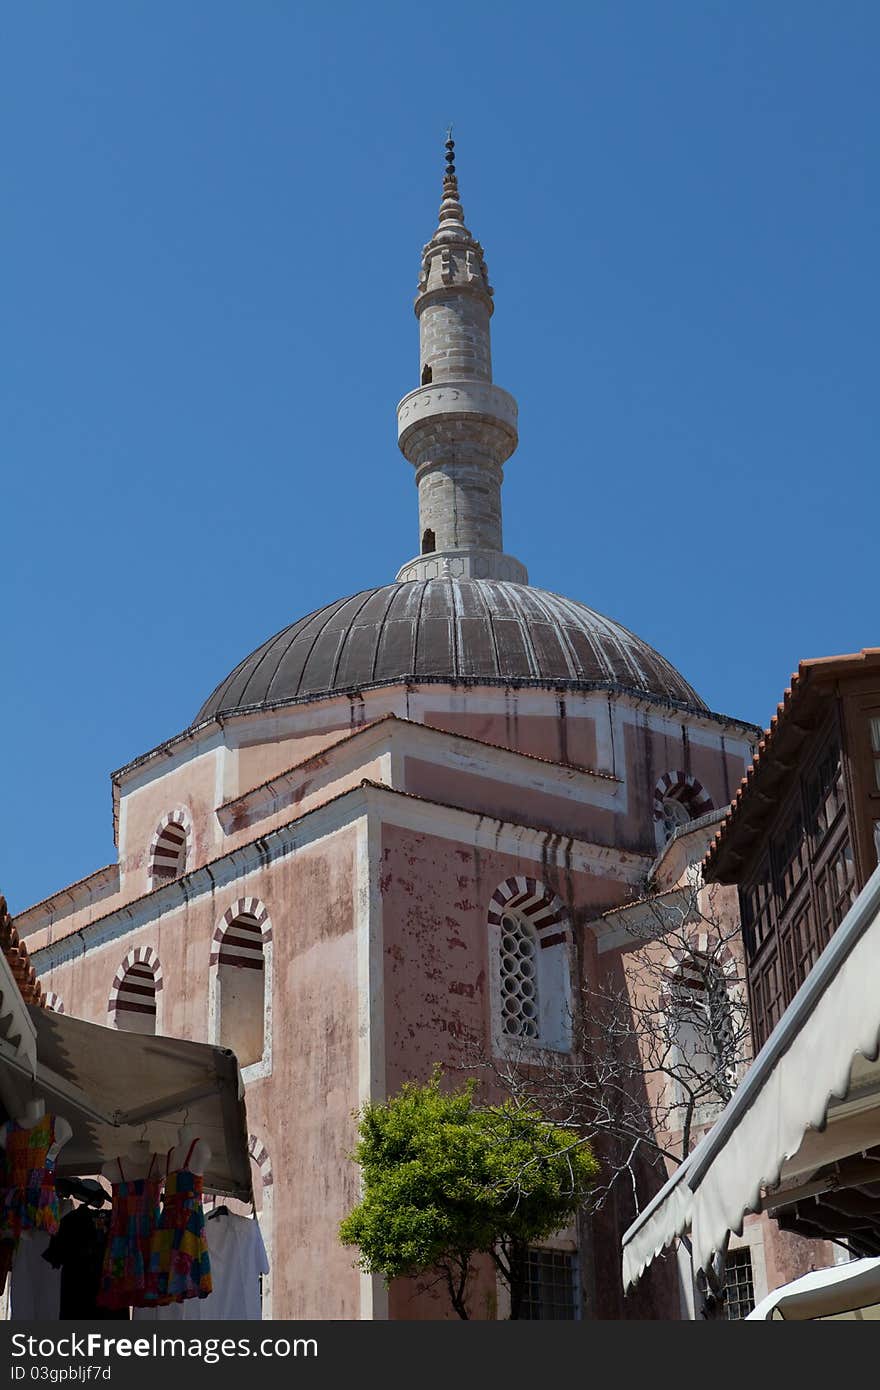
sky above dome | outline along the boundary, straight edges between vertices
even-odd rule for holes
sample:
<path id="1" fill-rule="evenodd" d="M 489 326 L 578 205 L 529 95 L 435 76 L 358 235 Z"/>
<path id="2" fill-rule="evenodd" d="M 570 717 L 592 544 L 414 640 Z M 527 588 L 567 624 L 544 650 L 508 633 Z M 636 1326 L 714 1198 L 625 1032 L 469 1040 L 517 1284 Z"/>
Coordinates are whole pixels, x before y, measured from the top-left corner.
<path id="1" fill-rule="evenodd" d="M 505 549 L 527 564 L 532 582 L 608 613 L 664 653 L 713 709 L 766 725 L 798 659 L 877 644 L 874 561 L 877 502 L 878 179 L 873 144 L 880 120 L 877 4 L 747 0 L 702 5 L 506 4 L 449 8 L 404 4 L 152 3 L 59 3 L 10 7 L 4 18 L 0 115 L 8 135 L 2 236 L 6 269 L 0 388 L 4 482 L 2 890 L 14 911 L 113 859 L 109 772 L 185 727 L 216 683 L 272 632 L 339 596 L 388 581 L 418 549 L 416 487 L 396 444 L 395 402 L 418 383 L 418 329 L 412 311 L 421 248 L 437 223 L 445 126 L 453 121 L 465 220 L 484 245 L 495 296 L 494 379 L 519 400 L 521 445 L 505 470 Z"/>

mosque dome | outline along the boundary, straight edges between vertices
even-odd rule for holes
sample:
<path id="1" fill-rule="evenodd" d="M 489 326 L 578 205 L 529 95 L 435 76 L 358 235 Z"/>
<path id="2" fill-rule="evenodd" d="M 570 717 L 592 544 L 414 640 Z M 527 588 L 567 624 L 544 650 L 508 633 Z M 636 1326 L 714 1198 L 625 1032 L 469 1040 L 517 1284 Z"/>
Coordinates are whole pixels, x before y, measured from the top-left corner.
<path id="1" fill-rule="evenodd" d="M 617 623 L 582 604 L 529 585 L 472 578 L 439 577 L 391 584 L 361 592 L 318 609 L 276 634 L 247 656 L 213 692 L 194 719 L 196 725 L 219 714 L 263 708 L 399 683 L 459 683 L 576 688 L 606 687 L 656 697 L 701 711 L 707 707 L 676 669 L 648 644 Z"/>

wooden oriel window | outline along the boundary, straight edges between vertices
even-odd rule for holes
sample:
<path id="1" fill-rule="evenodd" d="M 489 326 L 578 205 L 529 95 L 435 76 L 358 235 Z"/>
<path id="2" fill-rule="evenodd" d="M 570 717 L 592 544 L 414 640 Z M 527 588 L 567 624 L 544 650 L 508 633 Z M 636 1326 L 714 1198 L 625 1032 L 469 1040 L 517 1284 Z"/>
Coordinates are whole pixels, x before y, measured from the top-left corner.
<path id="1" fill-rule="evenodd" d="M 769 837 L 769 850 L 741 888 L 741 908 L 749 976 L 753 1032 L 757 1046 L 765 1040 L 847 912 L 855 894 L 855 868 L 848 825 L 843 761 L 837 723 L 834 717 L 817 740 L 818 747 L 784 800 Z"/>

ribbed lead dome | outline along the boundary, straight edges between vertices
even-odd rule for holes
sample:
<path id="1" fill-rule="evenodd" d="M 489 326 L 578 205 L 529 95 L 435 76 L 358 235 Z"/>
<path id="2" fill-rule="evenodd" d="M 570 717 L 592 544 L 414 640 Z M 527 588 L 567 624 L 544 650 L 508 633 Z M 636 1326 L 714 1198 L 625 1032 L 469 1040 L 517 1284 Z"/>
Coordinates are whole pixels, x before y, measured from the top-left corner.
<path id="1" fill-rule="evenodd" d="M 654 695 L 701 710 L 707 707 L 670 663 L 630 631 L 582 604 L 533 587 L 497 581 L 443 577 L 388 585 L 363 591 L 315 611 L 275 635 L 242 661 L 205 702 L 194 721 L 195 725 L 218 714 L 263 707 L 400 682 L 471 682 L 510 685 L 592 686 L 598 684 Z"/>

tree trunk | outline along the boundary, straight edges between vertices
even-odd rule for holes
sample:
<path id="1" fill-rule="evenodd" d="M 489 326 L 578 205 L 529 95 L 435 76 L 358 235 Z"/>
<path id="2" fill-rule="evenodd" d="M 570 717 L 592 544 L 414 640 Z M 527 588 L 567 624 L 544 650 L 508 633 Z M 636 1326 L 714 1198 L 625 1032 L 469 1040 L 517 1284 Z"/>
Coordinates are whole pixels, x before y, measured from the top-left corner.
<path id="1" fill-rule="evenodd" d="M 463 1320 L 470 1320 L 465 1298 L 469 1269 L 469 1261 L 466 1261 L 463 1266 L 459 1266 L 455 1271 L 448 1265 L 443 1267 L 443 1271 L 446 1281 L 451 1303 L 459 1318 Z"/>
<path id="2" fill-rule="evenodd" d="M 520 1319 L 523 1298 L 525 1294 L 526 1274 L 526 1264 L 527 1246 L 521 1241 L 512 1241 L 508 1253 L 508 1282 L 510 1297 L 510 1320 Z"/>

